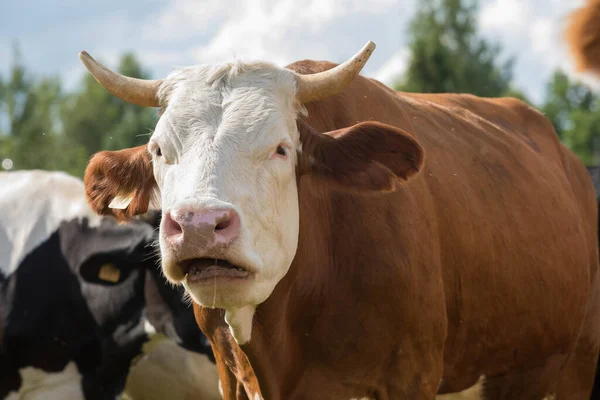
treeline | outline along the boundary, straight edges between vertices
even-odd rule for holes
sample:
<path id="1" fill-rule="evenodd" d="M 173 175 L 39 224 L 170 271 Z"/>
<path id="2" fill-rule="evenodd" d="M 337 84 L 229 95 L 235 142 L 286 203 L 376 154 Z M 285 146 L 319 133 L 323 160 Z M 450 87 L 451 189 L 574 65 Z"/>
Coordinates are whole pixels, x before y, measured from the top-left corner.
<path id="1" fill-rule="evenodd" d="M 571 81 L 566 74 L 557 69 L 547 84 L 546 97 L 541 104 L 534 104 L 517 88 L 512 85 L 514 57 L 502 62 L 500 58 L 501 48 L 498 44 L 482 39 L 477 30 L 477 1 L 461 0 L 423 0 L 417 13 L 409 26 L 410 46 L 410 62 L 407 72 L 395 86 L 397 90 L 434 93 L 441 92 L 471 93 L 476 95 L 489 97 L 512 96 L 524 100 L 544 113 L 552 122 L 562 142 L 576 152 L 583 162 L 589 165 L 597 165 L 600 161 L 600 97 L 582 83 Z"/>
<path id="2" fill-rule="evenodd" d="M 62 88 L 61 81 L 56 77 L 35 77 L 22 63 L 19 51 L 15 49 L 9 77 L 0 77 L 0 164 L 5 169 L 38 169 L 62 170 L 82 178 L 89 156 L 100 150 L 107 149 L 111 150 L 140 145 L 146 143 L 150 132 L 157 122 L 157 109 L 144 108 L 123 102 L 106 92 L 90 74 L 84 74 L 77 89 L 66 93 Z M 127 53 L 121 57 L 118 69 L 122 74 L 139 78 L 149 78 L 149 74 L 143 70 L 139 62 L 133 54 Z"/>
<path id="3" fill-rule="evenodd" d="M 546 99 L 540 104 L 534 104 L 512 83 L 514 58 L 502 61 L 500 44 L 483 39 L 477 29 L 477 2 L 466 0 L 422 0 L 417 13 L 409 25 L 410 49 L 410 61 L 407 71 L 394 86 L 398 90 L 429 93 L 442 92 L 470 93 L 486 97 L 511 96 L 521 98 L 544 112 L 553 123 L 562 141 L 576 152 L 587 165 L 597 164 L 600 133 L 600 98 L 583 84 L 571 81 L 564 73 L 557 70 L 548 83 Z M 81 177 L 87 161 L 92 154 L 103 149 L 118 149 L 146 143 L 147 137 L 157 120 L 156 110 L 138 107 L 124 102 L 110 95 L 87 73 L 81 77 L 79 86 L 72 92 L 63 91 L 61 81 L 55 77 L 36 77 L 23 64 L 17 50 L 15 50 L 9 76 L 0 76 L 0 165 L 14 169 L 29 169 L 34 168 L 62 170 Z M 117 70 L 125 75 L 141 78 L 151 78 L 132 53 L 122 55 Z"/>

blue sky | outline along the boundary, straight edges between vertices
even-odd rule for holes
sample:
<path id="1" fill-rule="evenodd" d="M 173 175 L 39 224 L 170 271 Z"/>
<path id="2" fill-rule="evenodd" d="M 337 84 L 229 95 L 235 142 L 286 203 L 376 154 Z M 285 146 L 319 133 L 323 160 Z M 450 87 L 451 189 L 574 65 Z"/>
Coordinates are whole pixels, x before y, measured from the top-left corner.
<path id="1" fill-rule="evenodd" d="M 407 23 L 414 13 L 416 0 L 130 0 L 77 1 L 73 0 L 3 0 L 0 5 L 0 74 L 5 74 L 9 67 L 12 41 L 18 39 L 25 63 L 37 74 L 60 74 L 69 89 L 79 81 L 84 71 L 77 57 L 79 51 L 86 50 L 93 56 L 113 67 L 122 51 L 133 50 L 155 77 L 163 76 L 174 68 L 190 64 L 226 61 L 234 58 L 267 60 L 282 65 L 304 58 L 320 59 L 341 62 L 362 47 L 367 40 L 373 40 L 378 47 L 363 71 L 365 75 L 377 78 L 389 84 L 404 70 L 407 60 Z M 483 35 L 500 41 L 507 56 L 516 55 L 515 83 L 535 101 L 542 99 L 548 77 L 557 67 L 574 76 L 561 36 L 565 18 L 570 10 L 582 4 L 583 0 L 483 0 L 480 12 L 480 28 Z M 579 75 L 583 80 L 593 84 L 593 78 Z"/>

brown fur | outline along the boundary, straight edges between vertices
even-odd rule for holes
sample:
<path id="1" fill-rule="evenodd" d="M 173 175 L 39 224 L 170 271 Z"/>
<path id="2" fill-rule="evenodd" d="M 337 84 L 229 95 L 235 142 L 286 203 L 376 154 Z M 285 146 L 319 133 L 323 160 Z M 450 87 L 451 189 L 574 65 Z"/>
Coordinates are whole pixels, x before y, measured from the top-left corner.
<path id="1" fill-rule="evenodd" d="M 151 164 L 151 158 L 145 145 L 118 151 L 105 151 L 95 154 L 91 159 L 86 169 L 84 180 L 87 199 L 92 209 L 101 215 L 111 215 L 122 221 L 130 220 L 133 216 L 146 213 L 156 185 Z M 112 209 L 108 207 L 111 201 L 118 195 L 128 195 L 133 193 L 133 200 L 125 210 Z"/>
<path id="2" fill-rule="evenodd" d="M 435 394 L 465 391 L 485 375 L 484 393 L 486 400 L 513 399 L 540 399 L 556 392 L 556 399 L 588 400 L 600 345 L 600 325 L 596 198 L 589 174 L 573 153 L 561 145 L 549 121 L 542 114 L 516 99 L 485 99 L 469 95 L 396 93 L 378 82 L 359 76 L 344 92 L 330 98 L 307 104 L 308 118 L 298 122 L 305 147 L 299 161 L 300 234 L 297 253 L 289 271 L 266 301 L 257 307 L 250 343 L 239 347 L 229 333 L 222 311 L 194 306 L 197 322 L 212 343 L 226 400 L 253 398 L 255 392 L 270 400 L 320 398 L 433 399 Z M 333 63 L 302 61 L 288 67 L 308 74 L 331 68 Z M 129 177 L 124 164 L 120 174 L 99 175 L 130 183 L 148 176 L 148 172 Z M 408 180 L 404 185 L 393 185 L 391 175 Z M 332 189 L 353 186 L 371 191 Z M 104 184 L 111 191 L 123 185 Z M 90 192 L 102 199 L 101 189 Z"/>
<path id="3" fill-rule="evenodd" d="M 571 14 L 565 33 L 565 38 L 567 42 L 569 50 L 574 59 L 575 67 L 579 72 L 589 70 L 600 75 L 600 0 L 588 0 L 585 6 L 577 10 Z"/>
<path id="4" fill-rule="evenodd" d="M 323 178 L 344 188 L 356 191 L 368 190 L 377 191 L 393 191 L 398 180 L 406 182 L 422 168 L 424 157 L 423 149 L 410 135 L 396 128 L 376 122 L 365 122 L 324 135 L 318 133 L 309 125 L 301 121 L 298 125 L 303 149 L 299 159 L 298 169 L 301 174 L 309 174 Z"/>

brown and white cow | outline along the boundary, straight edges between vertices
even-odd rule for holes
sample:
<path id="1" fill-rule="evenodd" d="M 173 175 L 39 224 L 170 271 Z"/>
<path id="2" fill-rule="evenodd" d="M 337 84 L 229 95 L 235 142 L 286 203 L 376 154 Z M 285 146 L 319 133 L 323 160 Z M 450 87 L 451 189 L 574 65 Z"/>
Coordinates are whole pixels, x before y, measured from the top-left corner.
<path id="1" fill-rule="evenodd" d="M 85 180 L 89 202 L 99 214 L 112 214 L 124 220 L 145 211 L 151 199 L 159 200 L 164 214 L 160 234 L 163 272 L 171 282 L 184 285 L 194 302 L 197 321 L 214 349 L 225 399 L 435 399 L 589 399 L 600 342 L 600 285 L 594 187 L 584 166 L 559 140 L 550 122 L 539 112 L 513 98 L 486 99 L 469 95 L 397 93 L 375 80 L 357 75 L 375 46 L 370 42 L 355 57 L 340 66 L 327 62 L 301 60 L 284 68 L 261 62 L 195 66 L 173 72 L 165 80 L 143 81 L 115 74 L 82 52 L 82 62 L 108 91 L 132 103 L 163 107 L 163 113 L 147 146 L 95 154 L 87 168 Z"/>

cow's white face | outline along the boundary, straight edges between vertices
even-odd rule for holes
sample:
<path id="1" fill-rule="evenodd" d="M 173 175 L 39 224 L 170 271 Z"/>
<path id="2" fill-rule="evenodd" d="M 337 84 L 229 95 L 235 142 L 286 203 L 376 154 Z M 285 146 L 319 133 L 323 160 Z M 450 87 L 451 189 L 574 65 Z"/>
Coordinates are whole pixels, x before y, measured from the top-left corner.
<path id="1" fill-rule="evenodd" d="M 298 104 L 295 99 L 296 85 L 292 73 L 266 64 L 246 65 L 241 72 L 235 64 L 215 68 L 200 66 L 182 70 L 167 78 L 160 92 L 169 102 L 148 144 L 153 161 L 154 175 L 160 190 L 163 219 L 160 230 L 160 245 L 163 271 L 170 281 L 183 284 L 193 299 L 202 306 L 230 309 L 254 306 L 264 301 L 289 269 L 297 248 L 299 224 L 299 211 L 295 167 L 299 138 L 296 123 Z"/>

